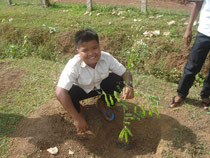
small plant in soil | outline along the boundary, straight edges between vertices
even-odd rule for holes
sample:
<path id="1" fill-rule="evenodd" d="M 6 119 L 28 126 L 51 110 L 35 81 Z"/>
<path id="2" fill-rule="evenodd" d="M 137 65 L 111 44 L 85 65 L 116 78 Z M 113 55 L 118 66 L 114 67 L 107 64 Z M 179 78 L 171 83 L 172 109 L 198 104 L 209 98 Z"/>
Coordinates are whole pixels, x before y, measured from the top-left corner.
<path id="1" fill-rule="evenodd" d="M 126 150 L 131 148 L 132 144 L 131 138 L 133 137 L 133 134 L 130 129 L 132 119 L 133 120 L 139 120 L 143 119 L 148 115 L 153 116 L 154 113 L 159 117 L 158 107 L 156 106 L 150 107 L 152 106 L 148 106 L 148 108 L 145 108 L 145 106 L 143 104 L 140 108 L 140 103 L 138 102 L 134 104 L 133 109 L 131 112 L 128 107 L 132 105 L 126 101 L 127 100 L 121 98 L 120 93 L 119 93 L 115 91 L 114 94 L 114 96 L 118 103 L 117 102 L 117 106 L 122 107 L 123 111 L 123 126 L 121 132 L 120 131 L 116 144 L 121 148 Z M 109 106 L 109 107 L 114 104 L 114 103 L 113 99 L 111 95 L 108 96 L 105 92 L 103 92 L 107 106 Z M 147 96 L 147 97 L 151 102 L 152 100 L 152 105 L 158 105 L 158 100 L 160 99 L 154 96 Z M 142 96 L 144 95 L 137 92 L 134 92 L 135 97 Z"/>
<path id="2" fill-rule="evenodd" d="M 134 104 L 133 109 L 131 112 L 128 107 L 131 106 L 126 100 L 120 97 L 120 93 L 119 93 L 115 91 L 114 94 L 114 96 L 118 103 L 117 106 L 119 106 L 123 108 L 123 126 L 118 138 L 117 143 L 121 148 L 125 149 L 129 149 L 131 146 L 131 142 L 130 138 L 133 137 L 133 134 L 129 128 L 131 125 L 131 121 L 134 120 L 139 120 L 144 119 L 147 115 L 152 116 L 153 116 L 154 113 L 159 117 L 158 107 L 156 106 L 149 106 L 145 103 L 142 103 L 144 104 L 140 106 L 140 103 L 138 102 Z M 132 50 L 129 54 L 128 52 L 129 59 L 127 65 L 127 70 L 128 68 L 131 72 L 132 69 L 135 69 L 136 63 L 141 62 L 136 60 L 140 58 L 140 56 L 137 56 L 138 53 L 139 55 L 139 49 L 143 52 L 145 52 L 146 48 L 147 48 L 143 41 L 137 41 L 132 48 Z M 135 91 L 137 92 L 134 92 L 134 97 L 136 98 L 144 96 L 150 100 L 152 104 L 150 105 L 158 105 L 158 102 L 159 98 L 151 95 L 147 96 L 145 96 L 139 92 Z M 113 105 L 112 97 L 110 96 L 109 100 L 108 99 L 106 94 L 105 96 L 105 100 L 108 106 Z M 147 105 L 148 108 L 144 108 L 147 107 L 144 105 Z M 109 101 L 110 99 L 111 103 L 109 103 Z"/>

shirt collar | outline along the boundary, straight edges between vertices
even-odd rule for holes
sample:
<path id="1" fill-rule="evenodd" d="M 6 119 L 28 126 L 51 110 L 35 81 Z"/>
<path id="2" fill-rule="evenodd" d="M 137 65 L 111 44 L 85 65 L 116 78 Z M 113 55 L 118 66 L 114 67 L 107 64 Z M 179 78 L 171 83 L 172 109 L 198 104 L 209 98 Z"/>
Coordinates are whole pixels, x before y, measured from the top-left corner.
<path id="1" fill-rule="evenodd" d="M 83 68 L 87 66 L 87 65 L 83 60 L 80 65 L 82 66 L 80 67 L 84 67 Z"/>

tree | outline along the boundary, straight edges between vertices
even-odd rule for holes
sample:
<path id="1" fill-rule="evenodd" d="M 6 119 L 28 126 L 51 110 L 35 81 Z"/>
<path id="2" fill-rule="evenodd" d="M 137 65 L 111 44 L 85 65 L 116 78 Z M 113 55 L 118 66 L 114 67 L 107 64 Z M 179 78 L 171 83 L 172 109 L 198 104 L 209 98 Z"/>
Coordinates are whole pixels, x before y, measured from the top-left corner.
<path id="1" fill-rule="evenodd" d="M 87 10 L 88 12 L 92 10 L 92 0 L 87 0 Z"/>
<path id="2" fill-rule="evenodd" d="M 8 5 L 12 5 L 12 0 L 7 0 L 8 4 Z"/>
<path id="3" fill-rule="evenodd" d="M 147 0 L 141 0 L 141 12 L 146 13 L 147 11 Z"/>
<path id="4" fill-rule="evenodd" d="M 49 0 L 41 0 L 42 1 L 42 5 L 45 9 L 46 8 L 50 6 L 50 4 Z"/>

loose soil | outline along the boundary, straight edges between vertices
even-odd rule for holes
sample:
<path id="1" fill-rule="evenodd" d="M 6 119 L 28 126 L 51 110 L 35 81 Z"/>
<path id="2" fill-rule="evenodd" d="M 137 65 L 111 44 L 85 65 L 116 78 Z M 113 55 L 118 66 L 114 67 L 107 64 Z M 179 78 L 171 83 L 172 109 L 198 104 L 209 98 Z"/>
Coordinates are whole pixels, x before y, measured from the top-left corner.
<path id="1" fill-rule="evenodd" d="M 114 111 L 116 115 L 115 120 L 111 122 L 107 122 L 102 116 L 100 112 L 96 109 L 94 104 L 89 103 L 84 106 L 86 113 L 86 117 L 89 127 L 89 131 L 83 135 L 77 135 L 72 120 L 56 99 L 54 99 L 34 112 L 29 117 L 22 120 L 17 127 L 17 132 L 11 136 L 13 139 L 9 157 L 12 158 L 20 158 L 22 154 L 31 158 L 65 158 L 69 157 L 88 158 L 92 157 L 95 158 L 107 158 L 150 157 L 163 157 L 167 155 L 174 155 L 177 157 L 201 157 L 209 157 L 205 154 L 196 156 L 198 147 L 202 150 L 208 150 L 201 146 L 197 142 L 204 140 L 208 142 L 205 147 L 209 147 L 210 141 L 209 127 L 210 119 L 207 115 L 202 115 L 200 120 L 189 121 L 191 114 L 184 108 L 173 109 L 165 108 L 160 111 L 160 118 L 153 116 L 140 121 L 133 121 L 132 124 L 131 130 L 135 136 L 131 140 L 131 145 L 129 150 L 121 149 L 116 143 L 117 138 L 122 126 L 122 109 L 119 107 L 114 107 Z M 59 148 L 59 153 L 54 156 L 47 152 L 47 149 L 55 146 Z M 73 155 L 68 154 L 69 150 L 74 151 Z M 133 103 L 138 100 L 132 100 Z"/>

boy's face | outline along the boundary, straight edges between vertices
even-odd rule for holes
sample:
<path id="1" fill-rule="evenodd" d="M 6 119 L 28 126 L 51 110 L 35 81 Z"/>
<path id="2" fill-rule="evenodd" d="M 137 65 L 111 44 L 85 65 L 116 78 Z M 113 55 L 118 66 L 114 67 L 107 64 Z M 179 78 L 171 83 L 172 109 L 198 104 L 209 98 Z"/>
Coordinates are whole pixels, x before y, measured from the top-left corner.
<path id="1" fill-rule="evenodd" d="M 77 48 L 77 52 L 78 52 L 82 60 L 89 66 L 93 68 L 95 68 L 96 65 L 99 59 L 100 59 L 101 53 L 100 47 L 96 40 L 92 40 L 87 42 L 82 42 L 79 46 L 79 48 Z"/>

